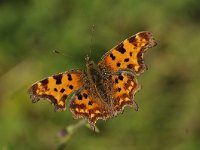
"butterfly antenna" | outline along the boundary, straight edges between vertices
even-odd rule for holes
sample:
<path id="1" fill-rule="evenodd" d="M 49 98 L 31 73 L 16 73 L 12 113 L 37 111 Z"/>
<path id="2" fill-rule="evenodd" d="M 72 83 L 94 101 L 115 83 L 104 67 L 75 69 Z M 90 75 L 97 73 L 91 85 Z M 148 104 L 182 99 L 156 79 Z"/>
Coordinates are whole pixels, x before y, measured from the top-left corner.
<path id="1" fill-rule="evenodd" d="M 91 33 L 91 42 L 90 40 L 91 43 L 89 55 L 91 58 L 93 47 L 94 47 L 93 43 L 94 45 L 94 37 L 95 29 L 95 25 L 93 24 L 90 31 Z"/>

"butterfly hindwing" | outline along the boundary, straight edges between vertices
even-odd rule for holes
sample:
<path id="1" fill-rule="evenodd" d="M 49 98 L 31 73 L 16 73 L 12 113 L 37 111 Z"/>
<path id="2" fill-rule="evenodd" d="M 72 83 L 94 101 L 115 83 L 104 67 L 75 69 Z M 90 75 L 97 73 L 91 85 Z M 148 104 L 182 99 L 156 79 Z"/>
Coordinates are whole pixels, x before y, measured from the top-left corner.
<path id="1" fill-rule="evenodd" d="M 118 71 L 111 77 L 113 84 L 111 93 L 113 96 L 113 106 L 115 113 L 122 112 L 125 106 L 129 106 L 133 107 L 137 110 L 138 108 L 136 103 L 134 100 L 134 96 L 136 92 L 140 89 L 140 86 L 137 81 L 134 74 L 132 72 L 124 71 Z"/>
<path id="2" fill-rule="evenodd" d="M 91 127 L 95 125 L 95 124 L 98 119 L 102 119 L 104 120 L 109 117 L 110 117 L 110 112 L 111 114 L 110 108 L 99 99 L 98 95 L 97 95 L 88 88 L 83 87 L 83 88 L 75 92 L 71 99 L 70 104 L 70 109 L 75 119 L 76 118 L 86 118 L 91 126 Z"/>
<path id="3" fill-rule="evenodd" d="M 147 49 L 155 46 L 157 44 L 156 43 L 151 33 L 149 32 L 143 31 L 145 32 L 140 32 L 128 38 L 118 45 L 109 51 L 103 56 L 101 61 L 99 63 L 100 66 L 105 66 L 107 69 L 112 71 L 113 72 L 117 71 L 120 69 L 129 69 L 133 71 L 138 75 L 142 73 L 146 68 L 146 67 L 143 60 L 143 54 Z"/>
<path id="4" fill-rule="evenodd" d="M 70 94 L 76 90 L 77 90 L 82 87 L 84 83 L 83 82 L 82 77 L 83 75 L 81 71 L 77 70 L 73 70 L 51 76 L 47 78 L 37 82 L 30 87 L 28 91 L 32 100 L 32 102 L 36 102 L 41 98 L 46 98 L 50 100 L 54 105 L 55 106 L 55 110 L 62 109 L 60 110 L 65 110 L 65 101 L 69 95 Z"/>

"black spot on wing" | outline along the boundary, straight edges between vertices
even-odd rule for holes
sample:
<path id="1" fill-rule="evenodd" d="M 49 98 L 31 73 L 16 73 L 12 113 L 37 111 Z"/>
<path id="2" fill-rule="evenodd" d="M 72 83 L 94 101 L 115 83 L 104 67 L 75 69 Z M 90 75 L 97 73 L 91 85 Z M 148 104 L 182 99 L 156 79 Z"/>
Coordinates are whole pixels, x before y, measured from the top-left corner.
<path id="1" fill-rule="evenodd" d="M 129 58 L 125 58 L 124 61 L 124 62 L 128 62 L 129 60 Z"/>
<path id="2" fill-rule="evenodd" d="M 129 42 L 132 43 L 136 42 L 136 36 L 135 35 L 131 37 L 128 39 Z"/>
<path id="3" fill-rule="evenodd" d="M 138 34 L 140 35 L 139 36 L 142 38 L 146 39 L 148 42 L 150 35 L 148 32 L 142 32 Z"/>
<path id="4" fill-rule="evenodd" d="M 127 68 L 131 69 L 135 67 L 134 66 L 133 64 L 129 64 L 128 63 Z"/>
<path id="5" fill-rule="evenodd" d="M 63 88 L 59 91 L 62 93 L 66 90 Z"/>
<path id="6" fill-rule="evenodd" d="M 123 80 L 124 77 L 121 75 L 117 78 L 119 78 L 119 80 Z"/>
<path id="7" fill-rule="evenodd" d="M 61 84 L 62 82 L 62 76 L 64 75 L 61 74 L 57 74 L 59 75 L 55 75 L 52 77 L 56 80 L 56 84 Z"/>
<path id="8" fill-rule="evenodd" d="M 87 99 L 88 95 L 85 93 L 83 93 L 84 98 Z"/>
<path id="9" fill-rule="evenodd" d="M 78 100 L 82 100 L 82 95 L 80 93 L 78 96 Z"/>
<path id="10" fill-rule="evenodd" d="M 119 83 L 117 78 L 115 78 L 115 83 Z"/>
<path id="11" fill-rule="evenodd" d="M 118 90 L 119 93 L 121 90 L 121 88 L 116 89 Z"/>
<path id="12" fill-rule="evenodd" d="M 115 49 L 121 53 L 123 54 L 127 51 L 122 47 L 124 46 L 122 42 L 121 44 L 118 45 Z"/>
<path id="13" fill-rule="evenodd" d="M 112 60 L 115 60 L 116 57 L 111 53 L 110 56 Z"/>
<path id="14" fill-rule="evenodd" d="M 73 89 L 73 85 L 69 85 L 69 88 L 72 90 Z"/>
<path id="15" fill-rule="evenodd" d="M 72 81 L 72 77 L 71 74 L 67 74 L 69 82 L 70 81 Z"/>
<path id="16" fill-rule="evenodd" d="M 92 105 L 93 104 L 90 100 L 88 103 L 88 105 Z"/>
<path id="17" fill-rule="evenodd" d="M 121 65 L 122 64 L 118 62 L 117 65 L 117 67 L 120 67 Z"/>
<path id="18" fill-rule="evenodd" d="M 43 86 L 48 84 L 48 79 L 45 79 L 39 82 L 43 85 Z"/>

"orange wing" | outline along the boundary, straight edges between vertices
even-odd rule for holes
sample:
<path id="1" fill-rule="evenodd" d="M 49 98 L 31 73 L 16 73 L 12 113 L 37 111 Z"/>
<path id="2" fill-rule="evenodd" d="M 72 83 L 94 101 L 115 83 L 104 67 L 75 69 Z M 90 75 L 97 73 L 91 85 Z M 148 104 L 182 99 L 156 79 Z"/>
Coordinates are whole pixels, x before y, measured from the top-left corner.
<path id="1" fill-rule="evenodd" d="M 55 108 L 55 110 L 62 109 L 60 110 L 65 110 L 65 100 L 67 99 L 68 95 L 82 87 L 84 83 L 83 82 L 83 75 L 81 71 L 77 70 L 73 70 L 51 76 L 47 78 L 37 82 L 30 87 L 28 91 L 32 100 L 32 102 L 36 102 L 42 98 L 47 98 L 54 104 Z"/>
<path id="2" fill-rule="evenodd" d="M 80 118 L 86 118 L 91 127 L 94 129 L 95 124 L 98 119 L 102 119 L 105 120 L 110 117 L 111 117 L 112 112 L 110 108 L 107 104 L 102 102 L 96 94 L 88 89 L 84 87 L 79 90 L 75 92 L 71 99 L 70 104 L 70 109 L 75 119 Z M 91 94 L 93 93 L 93 95 Z"/>
<path id="3" fill-rule="evenodd" d="M 147 32 L 143 31 L 145 32 L 140 32 L 128 38 L 121 43 L 117 46 L 113 48 L 103 56 L 101 61 L 100 61 L 98 65 L 99 65 L 103 68 L 107 68 L 113 72 L 117 71 L 120 69 L 130 69 L 134 71 L 137 75 L 141 74 L 146 68 L 146 67 L 143 60 L 143 55 L 145 51 L 149 48 L 153 47 L 157 44 L 156 43 L 151 33 L 149 32 Z"/>
<path id="4" fill-rule="evenodd" d="M 133 73 L 132 72 L 124 71 L 117 71 L 111 78 L 113 83 L 112 92 L 111 90 L 113 97 L 113 105 L 115 113 L 116 115 L 118 112 L 122 112 L 125 106 L 130 106 L 135 108 L 135 110 L 138 110 L 138 107 L 135 101 L 134 100 L 134 96 L 136 92 L 140 89 L 140 86 L 137 81 Z"/>

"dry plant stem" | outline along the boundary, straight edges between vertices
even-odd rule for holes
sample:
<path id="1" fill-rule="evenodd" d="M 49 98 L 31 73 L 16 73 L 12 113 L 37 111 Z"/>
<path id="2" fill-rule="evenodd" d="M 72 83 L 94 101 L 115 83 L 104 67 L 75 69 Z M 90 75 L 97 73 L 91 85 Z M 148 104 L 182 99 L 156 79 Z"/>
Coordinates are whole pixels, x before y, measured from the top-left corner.
<path id="1" fill-rule="evenodd" d="M 66 136 L 65 134 L 62 138 L 61 136 L 61 140 L 59 144 L 57 149 L 60 150 L 64 149 L 66 146 L 68 142 L 71 138 L 74 133 L 81 127 L 85 125 L 86 125 L 86 120 L 82 120 L 84 119 L 81 120 L 77 123 L 73 125 L 70 125 L 65 128 L 66 132 Z"/>
<path id="2" fill-rule="evenodd" d="M 58 150 L 62 150 L 66 148 L 64 147 L 66 147 L 68 142 L 76 131 L 83 126 L 85 126 L 91 129 L 89 125 L 88 127 L 87 121 L 83 119 L 81 120 L 77 123 L 73 125 L 70 125 L 65 128 L 66 132 L 66 136 L 65 134 L 62 138 L 61 136 L 61 140 L 57 148 Z M 99 133 L 99 129 L 95 126 L 94 131 L 98 133 Z"/>

